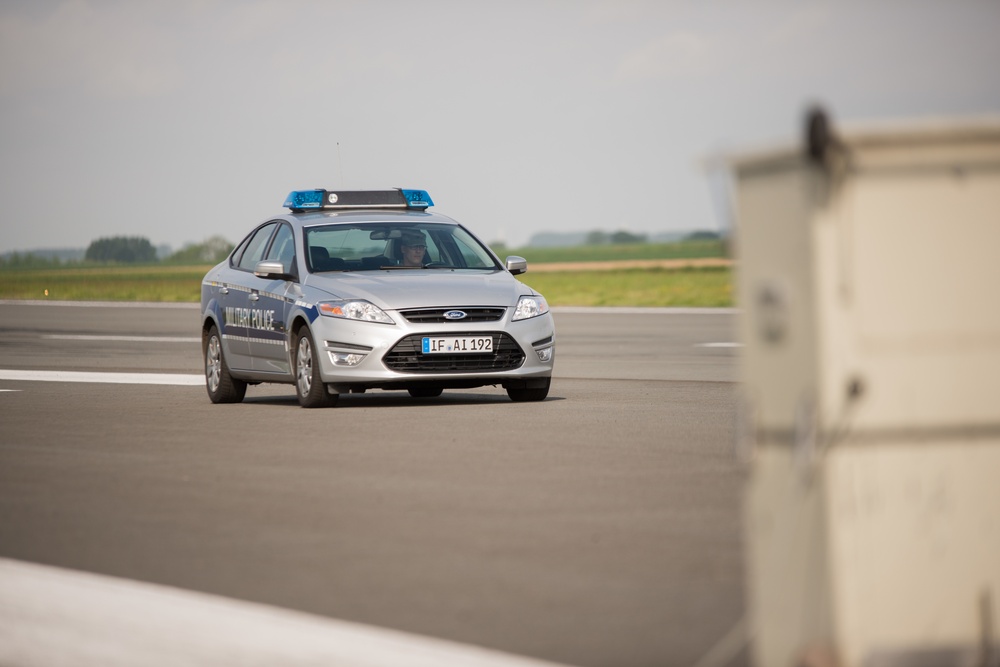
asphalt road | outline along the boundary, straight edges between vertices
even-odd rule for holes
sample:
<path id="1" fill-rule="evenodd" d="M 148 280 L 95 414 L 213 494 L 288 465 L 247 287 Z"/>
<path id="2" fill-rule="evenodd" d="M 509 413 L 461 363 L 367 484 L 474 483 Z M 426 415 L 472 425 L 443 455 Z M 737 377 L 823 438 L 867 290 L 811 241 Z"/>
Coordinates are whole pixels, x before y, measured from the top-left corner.
<path id="1" fill-rule="evenodd" d="M 575 665 L 692 665 L 739 623 L 745 611 L 739 503 L 743 476 L 731 454 L 736 394 L 735 315 L 724 311 L 557 311 L 557 372 L 548 400 L 538 404 L 513 404 L 501 389 L 451 391 L 436 399 L 418 400 L 396 391 L 345 396 L 332 410 L 301 410 L 290 386 L 251 386 L 244 404 L 210 405 L 204 387 L 0 380 L 0 556 L 182 587 L 488 647 Z M 0 303 L 0 369 L 199 374 L 198 307 L 94 307 Z M 744 651 L 729 664 L 746 664 Z"/>

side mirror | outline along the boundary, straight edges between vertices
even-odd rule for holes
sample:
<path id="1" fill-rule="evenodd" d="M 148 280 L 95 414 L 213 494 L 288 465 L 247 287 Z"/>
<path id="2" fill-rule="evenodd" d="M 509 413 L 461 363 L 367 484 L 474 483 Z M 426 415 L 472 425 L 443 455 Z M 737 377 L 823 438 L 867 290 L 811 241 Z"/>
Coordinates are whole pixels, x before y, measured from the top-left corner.
<path id="1" fill-rule="evenodd" d="M 282 262 L 266 260 L 257 263 L 254 270 L 254 275 L 261 278 L 270 279 L 276 279 L 293 280 L 294 276 L 286 272 Z"/>
<path id="2" fill-rule="evenodd" d="M 527 262 L 524 258 L 517 256 L 508 256 L 505 261 L 506 268 L 511 274 L 515 275 L 522 274 L 527 272 Z"/>

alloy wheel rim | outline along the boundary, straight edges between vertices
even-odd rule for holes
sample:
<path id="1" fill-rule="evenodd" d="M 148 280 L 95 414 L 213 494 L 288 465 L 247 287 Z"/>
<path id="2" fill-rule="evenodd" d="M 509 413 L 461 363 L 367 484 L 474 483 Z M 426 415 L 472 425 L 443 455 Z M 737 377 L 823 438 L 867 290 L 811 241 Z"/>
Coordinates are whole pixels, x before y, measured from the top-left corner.
<path id="1" fill-rule="evenodd" d="M 206 373 L 209 390 L 213 393 L 217 391 L 220 383 L 221 369 L 221 350 L 218 338 L 213 336 L 209 341 L 206 368 Z"/>
<path id="2" fill-rule="evenodd" d="M 301 395 L 306 395 L 310 393 L 312 382 L 312 357 L 310 344 L 308 338 L 304 338 L 300 340 L 297 354 L 298 386 Z"/>

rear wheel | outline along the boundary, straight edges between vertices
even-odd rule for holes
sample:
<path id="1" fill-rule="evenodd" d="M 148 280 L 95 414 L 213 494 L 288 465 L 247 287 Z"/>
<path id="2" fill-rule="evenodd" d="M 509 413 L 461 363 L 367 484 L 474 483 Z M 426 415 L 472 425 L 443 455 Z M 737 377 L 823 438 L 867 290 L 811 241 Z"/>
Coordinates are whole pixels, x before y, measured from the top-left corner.
<path id="1" fill-rule="evenodd" d="M 412 388 L 408 390 L 410 395 L 415 398 L 432 398 L 440 396 L 443 391 L 441 388 Z"/>
<path id="2" fill-rule="evenodd" d="M 204 355 L 206 378 L 206 388 L 211 401 L 215 403 L 238 403 L 242 401 L 247 389 L 247 383 L 231 376 L 224 354 L 220 336 L 217 328 L 213 325 L 210 329 L 204 349 Z"/>
<path id="3" fill-rule="evenodd" d="M 548 394 L 551 382 L 551 378 L 545 378 L 543 385 L 527 388 L 506 387 L 506 391 L 510 399 L 515 402 L 532 402 L 544 400 Z"/>
<path id="4" fill-rule="evenodd" d="M 314 408 L 331 406 L 335 404 L 338 398 L 337 394 L 329 394 L 325 385 L 322 381 L 319 370 L 318 352 L 314 345 L 308 328 L 303 328 L 300 332 L 296 346 L 295 358 L 296 378 L 296 392 L 298 400 L 301 406 L 307 408 Z"/>

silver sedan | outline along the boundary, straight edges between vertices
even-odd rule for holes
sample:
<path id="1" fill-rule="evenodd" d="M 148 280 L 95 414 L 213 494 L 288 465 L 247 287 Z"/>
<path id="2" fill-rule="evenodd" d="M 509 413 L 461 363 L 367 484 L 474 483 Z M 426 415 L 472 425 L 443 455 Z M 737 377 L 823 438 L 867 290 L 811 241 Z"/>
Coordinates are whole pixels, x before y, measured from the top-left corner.
<path id="1" fill-rule="evenodd" d="M 472 233 L 452 219 L 426 211 L 433 204 L 426 192 L 418 190 L 346 191 L 309 190 L 292 192 L 284 204 L 290 210 L 255 227 L 224 261 L 210 270 L 202 282 L 202 332 L 207 391 L 214 403 L 241 402 L 248 384 L 267 382 L 294 384 L 300 405 L 307 407 L 333 406 L 340 394 L 370 390 L 406 390 L 414 397 L 436 397 L 445 389 L 501 385 L 513 401 L 542 401 L 548 394 L 554 362 L 555 329 L 546 299 L 513 277 L 528 270 L 524 258 L 509 256 L 504 263 Z"/>

